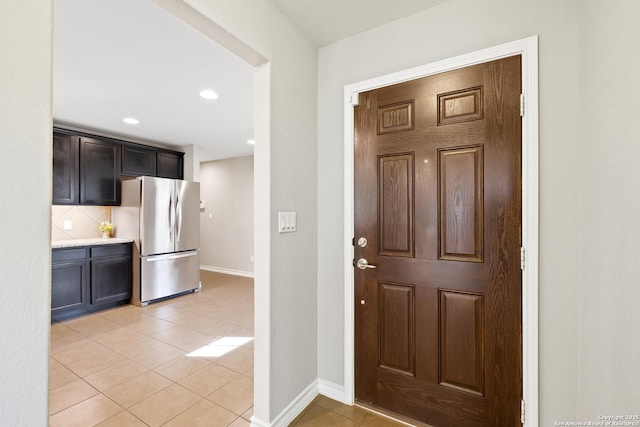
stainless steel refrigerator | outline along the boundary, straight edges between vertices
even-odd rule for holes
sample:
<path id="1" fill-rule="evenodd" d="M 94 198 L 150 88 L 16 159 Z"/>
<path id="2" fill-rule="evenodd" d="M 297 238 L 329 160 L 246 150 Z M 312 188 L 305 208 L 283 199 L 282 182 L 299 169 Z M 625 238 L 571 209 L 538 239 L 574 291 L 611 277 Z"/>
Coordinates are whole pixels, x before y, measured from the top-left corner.
<path id="1" fill-rule="evenodd" d="M 116 236 L 120 238 L 129 238 L 134 241 L 133 282 L 132 303 L 145 306 L 151 301 L 189 291 L 196 291 L 200 290 L 199 271 L 199 257 L 200 229 L 199 206 L 200 194 L 199 183 L 195 182 L 143 176 L 135 179 L 122 182 L 122 199 L 121 206 L 112 208 L 112 219 L 116 228 Z"/>

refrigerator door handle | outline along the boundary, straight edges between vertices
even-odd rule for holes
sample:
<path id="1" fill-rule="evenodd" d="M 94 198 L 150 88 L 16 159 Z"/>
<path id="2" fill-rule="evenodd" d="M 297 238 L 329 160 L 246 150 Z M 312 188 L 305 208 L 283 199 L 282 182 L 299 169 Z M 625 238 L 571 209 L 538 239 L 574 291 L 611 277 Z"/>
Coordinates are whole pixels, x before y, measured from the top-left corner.
<path id="1" fill-rule="evenodd" d="M 158 256 L 146 257 L 146 261 L 149 262 L 153 262 L 169 260 L 184 258 L 192 257 L 198 255 L 198 251 L 190 251 L 192 252 L 178 254 L 174 254 L 164 255 Z"/>
<path id="2" fill-rule="evenodd" d="M 173 202 L 173 198 L 170 194 L 169 198 L 168 213 L 168 217 L 169 225 L 168 223 L 169 234 L 169 238 L 172 242 L 173 240 L 173 234 L 174 224 L 175 218 L 174 220 Z"/>
<path id="3" fill-rule="evenodd" d="M 182 206 L 180 198 L 180 194 L 177 190 L 176 195 L 176 206 L 175 210 L 176 214 L 176 242 L 179 242 L 180 240 L 182 224 Z"/>

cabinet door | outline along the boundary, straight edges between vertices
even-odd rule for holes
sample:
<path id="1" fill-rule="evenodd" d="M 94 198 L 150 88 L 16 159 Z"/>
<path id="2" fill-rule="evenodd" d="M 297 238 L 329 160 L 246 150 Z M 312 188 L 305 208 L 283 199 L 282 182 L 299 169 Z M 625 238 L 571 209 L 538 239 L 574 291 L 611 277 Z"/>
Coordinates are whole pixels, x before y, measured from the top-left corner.
<path id="1" fill-rule="evenodd" d="M 166 152 L 157 151 L 157 161 L 156 163 L 157 167 L 156 174 L 158 177 L 178 179 L 183 179 L 183 155 L 178 153 Z"/>
<path id="2" fill-rule="evenodd" d="M 53 137 L 53 185 L 52 204 L 56 205 L 73 204 L 77 204 L 79 200 L 79 153 L 78 138 L 70 135 L 54 132 Z"/>
<path id="3" fill-rule="evenodd" d="M 126 257 L 117 257 L 97 259 L 91 259 L 91 304 L 96 305 L 121 301 L 127 301 L 131 299 L 132 283 L 132 260 L 130 255 Z"/>
<path id="4" fill-rule="evenodd" d="M 87 138 L 80 138 L 80 204 L 91 205 L 120 205 L 121 196 L 120 191 L 120 182 L 121 156 L 120 145 L 105 141 Z"/>
<path id="5" fill-rule="evenodd" d="M 58 263 L 53 263 L 52 270 L 51 309 L 53 320 L 58 320 L 62 318 L 64 313 L 71 315 L 72 312 L 83 311 L 87 302 L 87 262 L 84 260 L 77 260 Z"/>
<path id="6" fill-rule="evenodd" d="M 127 145 L 126 144 L 122 146 L 122 175 L 139 176 L 155 176 L 156 172 L 156 151 L 135 146 Z"/>

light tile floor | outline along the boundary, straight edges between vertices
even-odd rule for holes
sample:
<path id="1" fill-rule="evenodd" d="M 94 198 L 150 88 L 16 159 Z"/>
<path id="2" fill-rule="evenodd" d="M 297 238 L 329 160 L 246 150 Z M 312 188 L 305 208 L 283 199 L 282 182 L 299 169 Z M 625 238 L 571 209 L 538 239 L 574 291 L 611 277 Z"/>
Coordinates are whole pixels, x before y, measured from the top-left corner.
<path id="1" fill-rule="evenodd" d="M 356 406 L 347 406 L 323 396 L 318 396 L 305 410 L 301 415 L 296 418 L 290 425 L 296 427 L 323 427 L 327 426 L 348 427 L 397 427 L 406 425 L 381 416 Z"/>
<path id="2" fill-rule="evenodd" d="M 202 291 L 170 299 L 144 307 L 129 305 L 52 324 L 51 335 L 49 402 L 51 427 L 98 426 L 105 427 L 168 426 L 247 427 L 253 412 L 253 280 L 203 271 L 201 275 Z M 298 426 L 391 426 L 400 425 L 356 407 L 349 407 L 320 396 L 291 424 Z M 233 342 L 218 341 L 226 337 L 236 337 Z"/>

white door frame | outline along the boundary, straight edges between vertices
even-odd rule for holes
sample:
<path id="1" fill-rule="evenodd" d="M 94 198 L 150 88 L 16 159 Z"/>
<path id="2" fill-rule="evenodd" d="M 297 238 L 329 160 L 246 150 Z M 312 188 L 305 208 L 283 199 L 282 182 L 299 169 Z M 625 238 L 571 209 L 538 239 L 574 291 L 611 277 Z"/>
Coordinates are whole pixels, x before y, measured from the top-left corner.
<path id="1" fill-rule="evenodd" d="M 524 96 L 524 115 L 522 119 L 522 236 L 526 262 L 522 275 L 522 311 L 523 399 L 526 403 L 526 427 L 538 426 L 538 287 L 539 171 L 538 102 L 538 36 L 531 37 L 429 64 L 344 86 L 344 175 L 345 179 L 344 249 L 345 256 L 344 265 L 345 328 L 344 357 L 344 403 L 354 405 L 354 341 L 354 278 L 352 262 L 354 255 L 352 241 L 354 230 L 354 109 L 359 93 L 386 86 L 510 56 L 522 55 L 522 89 Z"/>

